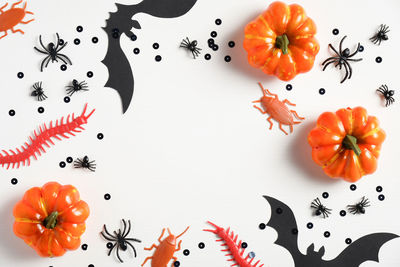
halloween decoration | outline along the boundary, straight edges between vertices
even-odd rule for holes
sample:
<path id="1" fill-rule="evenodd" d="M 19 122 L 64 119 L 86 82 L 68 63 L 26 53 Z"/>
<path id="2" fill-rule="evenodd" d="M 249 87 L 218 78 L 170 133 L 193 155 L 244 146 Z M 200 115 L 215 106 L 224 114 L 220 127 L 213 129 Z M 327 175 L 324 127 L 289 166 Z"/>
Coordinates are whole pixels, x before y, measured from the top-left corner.
<path id="1" fill-rule="evenodd" d="M 8 3 L 6 3 L 2 6 L 0 8 L 0 32 L 4 32 L 4 36 L 0 36 L 0 40 L 8 35 L 7 31 L 10 30 L 14 33 L 19 32 L 22 34 L 25 32 L 20 29 L 14 29 L 14 27 L 20 23 L 23 24 L 27 24 L 33 21 L 34 21 L 34 19 L 26 20 L 28 21 L 23 21 L 23 20 L 27 13 L 32 15 L 35 14 L 31 12 L 26 10 L 27 3 L 25 2 L 22 8 L 15 7 L 23 1 L 21 0 L 13 4 L 9 10 L 5 11 L 4 10 L 8 5 Z"/>
<path id="2" fill-rule="evenodd" d="M 390 31 L 388 26 L 381 24 L 379 29 L 377 33 L 372 37 L 369 39 L 375 44 L 380 45 L 382 41 L 387 41 L 389 39 L 387 35 L 388 32 Z"/>
<path id="3" fill-rule="evenodd" d="M 200 53 L 201 48 L 198 48 L 197 45 L 198 44 L 196 40 L 192 41 L 191 42 L 187 36 L 185 40 L 184 38 L 179 46 L 188 50 L 192 53 L 194 59 L 201 54 Z"/>
<path id="4" fill-rule="evenodd" d="M 395 92 L 394 90 L 389 90 L 388 86 L 387 85 L 383 85 L 378 88 L 380 89 L 377 89 L 377 93 L 378 91 L 384 98 L 386 102 L 385 105 L 387 107 L 396 101 L 395 100 L 393 97 Z"/>
<path id="5" fill-rule="evenodd" d="M 38 82 L 33 85 L 33 87 L 34 91 L 32 91 L 31 96 L 37 97 L 38 102 L 39 101 L 42 101 L 46 99 L 47 97 L 44 92 L 43 88 L 42 87 L 42 82 Z"/>
<path id="6" fill-rule="evenodd" d="M 350 213 L 355 214 L 365 214 L 365 208 L 370 206 L 370 203 L 368 199 L 364 197 L 362 197 L 362 200 L 356 204 L 354 205 L 348 205 L 348 209 Z"/>
<path id="7" fill-rule="evenodd" d="M 67 86 L 66 88 L 67 94 L 71 97 L 75 92 L 82 91 L 88 91 L 88 87 L 86 82 L 85 81 L 79 82 L 78 81 L 74 79 L 72 82 L 72 85 Z"/>
<path id="8" fill-rule="evenodd" d="M 329 213 L 330 215 L 332 210 L 324 206 L 319 199 L 320 198 L 316 198 L 316 200 L 315 198 L 311 204 L 311 208 L 315 209 L 315 215 L 318 216 L 323 215 L 323 218 L 325 218 L 329 217 Z"/>
<path id="9" fill-rule="evenodd" d="M 74 165 L 75 168 L 80 168 L 87 169 L 93 172 L 95 172 L 96 167 L 95 160 L 91 161 L 89 160 L 88 156 L 85 156 L 81 159 L 79 159 L 79 158 L 75 160 Z"/>

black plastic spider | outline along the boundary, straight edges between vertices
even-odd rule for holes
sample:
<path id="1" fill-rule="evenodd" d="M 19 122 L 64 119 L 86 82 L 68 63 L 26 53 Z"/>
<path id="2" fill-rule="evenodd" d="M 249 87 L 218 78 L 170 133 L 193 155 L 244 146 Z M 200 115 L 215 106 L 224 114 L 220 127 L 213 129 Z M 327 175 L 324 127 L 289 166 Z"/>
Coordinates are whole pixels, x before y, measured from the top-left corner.
<path id="1" fill-rule="evenodd" d="M 66 90 L 68 95 L 71 96 L 76 92 L 81 91 L 88 91 L 88 87 L 86 82 L 85 81 L 79 82 L 78 81 L 74 79 L 72 82 L 72 85 L 68 86 L 65 87 L 67 88 Z"/>
<path id="2" fill-rule="evenodd" d="M 90 162 L 88 156 L 84 156 L 83 159 L 79 159 L 79 158 L 75 160 L 74 165 L 75 168 L 84 168 L 88 169 L 93 172 L 95 172 L 96 167 L 95 160 L 91 161 Z"/>
<path id="3" fill-rule="evenodd" d="M 197 44 L 198 44 L 196 40 L 192 41 L 191 42 L 187 36 L 186 39 L 183 39 L 180 45 L 180 47 L 182 47 L 190 51 L 191 51 L 192 54 L 195 59 L 200 53 L 201 48 L 197 48 Z"/>
<path id="4" fill-rule="evenodd" d="M 329 213 L 330 215 L 332 210 L 326 207 L 320 202 L 319 198 L 315 198 L 311 204 L 311 206 L 314 210 L 315 208 L 315 215 L 318 216 L 323 215 L 323 218 L 325 218 L 329 217 Z"/>
<path id="5" fill-rule="evenodd" d="M 58 33 L 56 33 L 57 39 L 56 45 L 52 42 L 50 42 L 46 48 L 43 43 L 40 34 L 39 39 L 41 47 L 45 50 L 41 50 L 36 47 L 34 47 L 35 50 L 43 54 L 47 55 L 41 64 L 41 70 L 43 73 L 43 66 L 46 68 L 51 60 L 52 64 L 54 61 L 58 62 L 57 58 L 58 59 L 60 59 L 64 64 L 68 64 L 72 65 L 71 61 L 66 55 L 59 53 L 67 44 L 67 42 L 63 43 L 60 47 L 60 39 Z"/>
<path id="6" fill-rule="evenodd" d="M 44 91 L 42 87 L 42 82 L 36 82 L 33 86 L 34 91 L 32 91 L 31 96 L 33 96 L 37 97 L 38 101 L 42 101 L 46 99 L 47 97 L 44 93 Z"/>
<path id="7" fill-rule="evenodd" d="M 355 214 L 360 214 L 358 213 L 364 214 L 365 212 L 365 207 L 369 207 L 371 205 L 369 205 L 370 203 L 368 199 L 364 196 L 361 201 L 354 205 L 349 205 L 347 206 L 350 213 Z"/>
<path id="8" fill-rule="evenodd" d="M 386 107 L 392 104 L 396 100 L 393 97 L 393 96 L 395 92 L 394 90 L 389 90 L 389 89 L 387 85 L 383 85 L 379 87 L 380 88 L 376 90 L 383 95 L 386 101 Z"/>
<path id="9" fill-rule="evenodd" d="M 117 257 L 122 264 L 123 260 L 119 257 L 119 249 L 123 250 L 121 251 L 126 251 L 129 245 L 133 250 L 134 252 L 134 257 L 136 257 L 137 256 L 136 251 L 134 247 L 129 241 L 139 242 L 140 243 L 141 241 L 137 239 L 133 238 L 126 238 L 129 233 L 131 229 L 131 223 L 129 219 L 128 222 L 128 228 L 127 230 L 127 225 L 125 220 L 123 218 L 122 220 L 124 227 L 122 233 L 120 228 L 118 232 L 114 231 L 114 235 L 110 234 L 107 229 L 105 224 L 104 227 L 104 232 L 106 233 L 101 232 L 100 234 L 107 240 L 112 242 L 116 242 L 109 248 L 108 257 L 111 253 L 114 248 L 117 247 Z"/>
<path id="10" fill-rule="evenodd" d="M 369 39 L 375 44 L 381 45 L 381 41 L 385 41 L 389 39 L 387 35 L 388 32 L 390 31 L 388 26 L 381 24 L 379 29 L 377 33 L 372 37 Z"/>
<path id="11" fill-rule="evenodd" d="M 333 44 L 329 44 L 329 46 L 337 55 L 337 56 L 326 59 L 322 64 L 324 66 L 323 71 L 327 68 L 326 67 L 332 63 L 336 63 L 335 67 L 339 66 L 340 71 L 341 70 L 343 65 L 346 71 L 346 76 L 342 79 L 341 83 L 343 83 L 347 78 L 350 79 L 352 75 L 352 69 L 348 61 L 360 61 L 363 59 L 353 59 L 351 58 L 359 52 L 360 44 L 359 42 L 357 48 L 354 53 L 350 54 L 350 50 L 347 48 L 343 50 L 342 49 L 342 44 L 344 40 L 347 36 L 344 36 L 340 42 L 339 48 L 339 52 L 331 45 Z"/>

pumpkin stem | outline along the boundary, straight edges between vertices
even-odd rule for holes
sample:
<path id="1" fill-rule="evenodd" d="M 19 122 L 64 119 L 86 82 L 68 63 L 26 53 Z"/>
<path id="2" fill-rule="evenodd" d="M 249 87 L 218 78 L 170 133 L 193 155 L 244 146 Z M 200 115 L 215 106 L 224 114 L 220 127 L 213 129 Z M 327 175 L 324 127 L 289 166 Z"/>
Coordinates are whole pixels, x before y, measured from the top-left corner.
<path id="1" fill-rule="evenodd" d="M 281 49 L 284 55 L 288 54 L 288 50 L 289 40 L 286 34 L 284 34 L 282 35 L 277 37 L 275 41 L 275 47 Z"/>
<path id="2" fill-rule="evenodd" d="M 57 221 L 58 213 L 57 211 L 53 211 L 49 216 L 45 218 L 43 222 L 44 226 L 48 229 L 54 229 L 56 227 Z"/>
<path id="3" fill-rule="evenodd" d="M 357 138 L 351 135 L 346 135 L 346 137 L 344 138 L 342 143 L 343 145 L 346 149 L 350 149 L 354 151 L 354 152 L 358 157 L 361 153 L 361 150 L 357 144 Z"/>

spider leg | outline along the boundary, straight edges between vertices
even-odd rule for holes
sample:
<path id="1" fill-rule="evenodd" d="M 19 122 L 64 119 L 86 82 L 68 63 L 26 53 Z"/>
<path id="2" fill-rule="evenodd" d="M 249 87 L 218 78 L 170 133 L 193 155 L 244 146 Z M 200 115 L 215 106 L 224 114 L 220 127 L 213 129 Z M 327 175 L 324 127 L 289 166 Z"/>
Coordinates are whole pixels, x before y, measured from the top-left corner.
<path id="1" fill-rule="evenodd" d="M 72 65 L 72 62 L 66 55 L 62 54 L 57 54 L 56 58 L 60 58 L 62 61 L 62 58 L 65 58 L 66 61 L 69 62 L 70 65 Z M 65 62 L 64 59 L 63 62 Z M 66 62 L 65 64 L 67 64 Z"/>
<path id="2" fill-rule="evenodd" d="M 60 42 L 59 41 L 60 37 L 59 39 L 59 35 L 60 34 L 56 33 L 57 39 L 57 43 L 55 49 L 57 53 L 59 51 L 57 50 L 59 46 Z"/>
<path id="3" fill-rule="evenodd" d="M 39 35 L 39 41 L 43 49 L 49 54 L 50 54 L 50 52 L 44 45 L 42 41 L 41 35 Z"/>
<path id="4" fill-rule="evenodd" d="M 112 251 L 115 247 L 117 244 L 116 242 L 109 250 L 108 255 L 109 257 Z"/>
<path id="5" fill-rule="evenodd" d="M 196 53 L 195 55 L 194 51 L 191 51 L 194 59 L 196 59 Z"/>
<path id="6" fill-rule="evenodd" d="M 340 55 L 337 51 L 332 45 L 333 44 L 329 44 L 329 47 L 339 56 Z"/>
<path id="7" fill-rule="evenodd" d="M 122 218 L 123 226 L 123 230 L 122 237 L 125 237 L 125 232 L 127 228 L 127 225 L 125 220 L 123 219 Z"/>
<path id="8" fill-rule="evenodd" d="M 63 49 L 68 43 L 69 42 L 66 42 L 57 49 L 56 50 L 57 53 Z"/>
<path id="9" fill-rule="evenodd" d="M 335 58 L 333 58 L 332 57 L 330 62 L 327 62 L 327 60 L 323 62 L 325 63 L 321 64 L 324 65 L 326 62 L 326 64 L 323 69 L 324 72 L 327 67 L 328 66 L 333 63 L 337 62 L 339 60 Z"/>
<path id="10" fill-rule="evenodd" d="M 39 49 L 36 47 L 34 47 L 35 50 L 43 54 L 49 55 L 48 54 L 48 53 Z"/>
<path id="11" fill-rule="evenodd" d="M 50 63 L 50 56 L 48 56 L 42 61 L 41 66 L 41 72 L 43 72 L 44 62 L 45 64 L 46 60 L 48 61 L 45 66 L 46 68 L 48 64 L 49 61 Z"/>
<path id="12" fill-rule="evenodd" d="M 359 52 L 360 44 L 361 43 L 358 43 L 357 48 L 354 53 L 350 54 L 347 58 L 351 58 L 352 57 Z"/>
<path id="13" fill-rule="evenodd" d="M 340 55 L 342 55 L 342 46 L 344 39 L 348 36 L 345 35 L 340 42 L 339 49 Z"/>
<path id="14" fill-rule="evenodd" d="M 53 64 L 53 59 L 49 56 L 48 60 L 45 66 L 46 69 L 47 67 L 50 62 L 50 60 Z"/>
<path id="15" fill-rule="evenodd" d="M 119 239 L 115 236 L 114 236 L 108 232 L 107 227 L 106 229 L 106 225 L 104 225 L 104 229 L 105 233 L 111 237 L 117 239 L 115 240 Z"/>
<path id="16" fill-rule="evenodd" d="M 128 221 L 128 229 L 125 235 L 123 234 L 124 239 L 130 232 L 131 230 L 131 223 L 129 219 Z"/>
<path id="17" fill-rule="evenodd" d="M 347 68 L 348 62 L 346 65 L 346 61 L 343 65 L 344 65 L 346 73 L 344 77 L 341 81 L 342 84 L 348 77 L 350 80 L 351 76 L 351 72 L 350 70 L 350 74 L 349 76 L 349 71 L 348 66 Z M 350 65 L 349 67 L 351 68 Z"/>
<path id="18" fill-rule="evenodd" d="M 349 80 L 352 76 L 352 68 L 350 64 L 346 61 L 344 62 L 345 68 L 347 66 L 349 70 Z"/>
<path id="19" fill-rule="evenodd" d="M 358 59 L 347 59 L 347 61 L 357 62 L 362 60 L 362 58 Z"/>
<path id="20" fill-rule="evenodd" d="M 136 250 L 132 244 L 128 242 L 125 242 L 133 249 L 134 253 L 134 256 L 136 259 L 137 255 Z"/>
<path id="21" fill-rule="evenodd" d="M 119 246 L 117 246 L 117 253 L 116 251 L 117 257 L 122 264 L 123 262 L 124 261 L 120 258 L 119 251 Z"/>
<path id="22" fill-rule="evenodd" d="M 140 240 L 133 238 L 127 238 L 124 240 L 128 240 L 136 242 L 141 243 L 141 240 Z"/>
<path id="23" fill-rule="evenodd" d="M 116 239 L 108 237 L 102 232 L 100 233 L 103 237 L 104 238 L 109 241 L 119 241 Z"/>
<path id="24" fill-rule="evenodd" d="M 64 64 L 68 64 L 63 58 L 58 55 L 55 56 L 55 57 L 61 60 Z"/>

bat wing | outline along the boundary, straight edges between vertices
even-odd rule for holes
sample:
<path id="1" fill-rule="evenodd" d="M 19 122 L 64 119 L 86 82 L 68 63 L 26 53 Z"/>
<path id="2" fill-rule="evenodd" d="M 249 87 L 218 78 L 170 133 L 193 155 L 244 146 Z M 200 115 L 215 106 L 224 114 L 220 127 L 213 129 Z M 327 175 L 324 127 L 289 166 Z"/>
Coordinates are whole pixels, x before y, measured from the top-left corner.
<path id="1" fill-rule="evenodd" d="M 268 196 L 263 196 L 269 203 L 271 207 L 271 217 L 267 225 L 271 227 L 277 231 L 278 235 L 277 239 L 275 243 L 287 249 L 291 254 L 294 260 L 304 257 L 304 255 L 299 251 L 298 246 L 298 232 L 296 220 L 292 211 L 287 205 L 276 199 Z"/>
<path id="2" fill-rule="evenodd" d="M 144 0 L 137 5 L 140 12 L 146 13 L 153 16 L 163 18 L 173 18 L 181 16 L 187 13 L 195 4 L 198 0 Z"/>
<path id="3" fill-rule="evenodd" d="M 354 242 L 349 245 L 345 250 L 334 259 L 326 262 L 326 267 L 332 267 L 336 266 L 347 267 L 359 267 L 359 265 L 366 261 L 374 261 L 379 262 L 378 254 L 381 247 L 387 242 L 399 236 L 394 234 L 388 233 L 374 233 L 360 238 Z"/>

